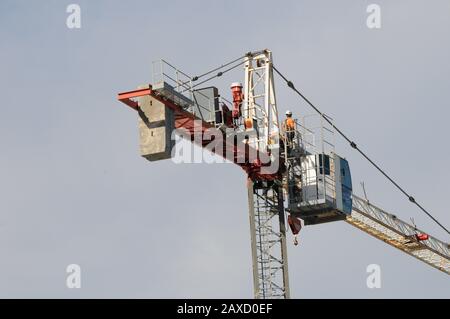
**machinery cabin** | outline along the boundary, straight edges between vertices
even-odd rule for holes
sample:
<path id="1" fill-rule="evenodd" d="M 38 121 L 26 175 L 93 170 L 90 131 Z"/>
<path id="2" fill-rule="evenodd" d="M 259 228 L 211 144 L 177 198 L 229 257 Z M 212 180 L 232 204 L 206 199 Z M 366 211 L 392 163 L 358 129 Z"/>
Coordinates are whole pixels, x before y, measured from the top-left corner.
<path id="1" fill-rule="evenodd" d="M 306 127 L 305 119 L 302 124 L 296 120 L 295 133 L 285 132 L 285 152 L 286 172 L 284 180 L 285 188 L 287 188 L 288 198 L 287 210 L 295 217 L 301 218 L 305 225 L 311 225 L 340 220 L 344 220 L 352 211 L 352 182 L 350 168 L 347 160 L 334 153 L 334 146 L 332 142 L 333 130 L 325 125 L 323 119 L 319 115 L 319 120 L 315 119 L 316 125 Z M 288 133 L 294 138 L 287 139 Z M 307 117 L 310 123 L 311 118 Z"/>

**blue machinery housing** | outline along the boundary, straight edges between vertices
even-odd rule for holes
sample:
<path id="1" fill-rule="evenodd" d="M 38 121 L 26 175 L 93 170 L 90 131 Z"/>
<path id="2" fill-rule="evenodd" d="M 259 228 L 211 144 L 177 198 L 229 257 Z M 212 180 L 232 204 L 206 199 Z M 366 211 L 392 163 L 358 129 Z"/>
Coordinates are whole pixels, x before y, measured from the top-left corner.
<path id="1" fill-rule="evenodd" d="M 291 214 L 304 220 L 305 225 L 311 225 L 340 220 L 344 220 L 352 211 L 352 182 L 350 168 L 347 160 L 334 153 L 328 154 L 308 154 L 300 157 L 301 177 L 301 182 L 299 188 L 292 184 L 289 188 L 290 195 L 289 198 L 289 210 Z"/>

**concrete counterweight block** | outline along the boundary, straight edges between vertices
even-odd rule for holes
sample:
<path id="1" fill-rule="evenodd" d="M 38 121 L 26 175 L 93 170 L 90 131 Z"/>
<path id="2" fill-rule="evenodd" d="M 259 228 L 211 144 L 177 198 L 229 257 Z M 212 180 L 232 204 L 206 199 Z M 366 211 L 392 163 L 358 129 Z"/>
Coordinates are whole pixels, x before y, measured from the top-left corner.
<path id="1" fill-rule="evenodd" d="M 174 129 L 174 114 L 172 110 L 167 107 L 161 102 L 150 96 L 144 96 L 139 99 L 139 118 L 138 120 L 140 136 L 140 152 L 143 157 L 150 161 L 157 161 L 171 158 L 171 153 L 174 143 L 171 137 Z"/>

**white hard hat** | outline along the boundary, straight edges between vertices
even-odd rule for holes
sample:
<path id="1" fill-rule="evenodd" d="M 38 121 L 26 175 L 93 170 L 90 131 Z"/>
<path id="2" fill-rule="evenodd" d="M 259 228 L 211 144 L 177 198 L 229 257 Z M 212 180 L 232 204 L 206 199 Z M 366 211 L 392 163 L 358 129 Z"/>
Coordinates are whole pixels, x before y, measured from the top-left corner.
<path id="1" fill-rule="evenodd" d="M 231 88 L 236 87 L 242 87 L 242 84 L 239 82 L 233 82 L 230 86 Z"/>
<path id="2" fill-rule="evenodd" d="M 289 110 L 287 110 L 286 113 L 286 115 L 292 115 L 292 112 Z"/>

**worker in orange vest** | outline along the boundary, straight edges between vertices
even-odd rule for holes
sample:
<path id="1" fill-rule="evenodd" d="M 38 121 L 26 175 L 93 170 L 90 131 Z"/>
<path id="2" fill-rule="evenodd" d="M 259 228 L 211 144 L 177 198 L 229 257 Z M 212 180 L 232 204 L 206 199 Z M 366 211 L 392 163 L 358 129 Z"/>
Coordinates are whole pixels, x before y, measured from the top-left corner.
<path id="1" fill-rule="evenodd" d="M 283 124 L 284 132 L 285 130 L 286 137 L 288 144 L 292 144 L 295 134 L 295 122 L 293 118 L 292 117 L 292 112 L 288 110 L 287 112 L 286 110 L 286 118 Z"/>

